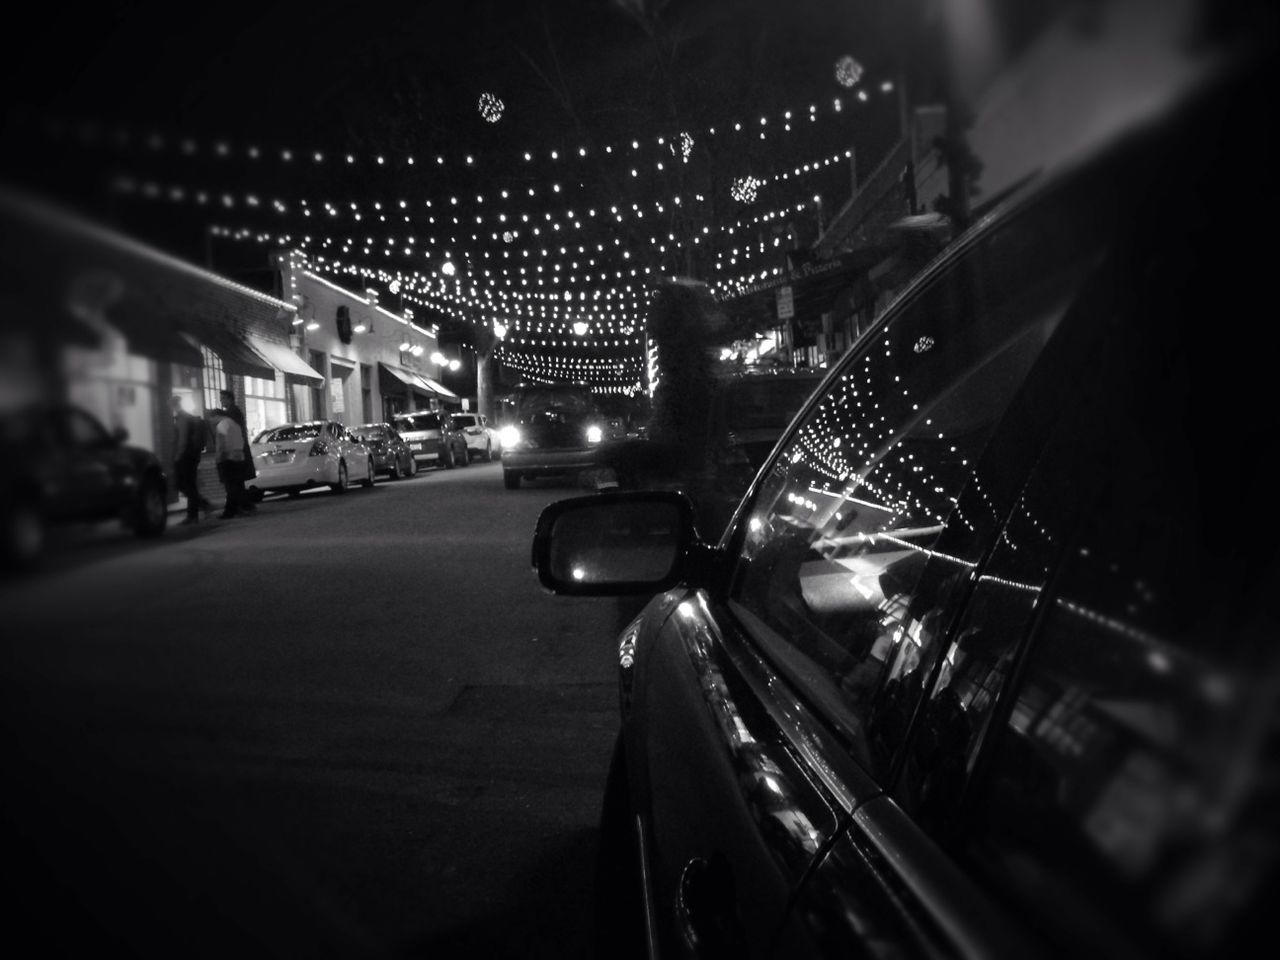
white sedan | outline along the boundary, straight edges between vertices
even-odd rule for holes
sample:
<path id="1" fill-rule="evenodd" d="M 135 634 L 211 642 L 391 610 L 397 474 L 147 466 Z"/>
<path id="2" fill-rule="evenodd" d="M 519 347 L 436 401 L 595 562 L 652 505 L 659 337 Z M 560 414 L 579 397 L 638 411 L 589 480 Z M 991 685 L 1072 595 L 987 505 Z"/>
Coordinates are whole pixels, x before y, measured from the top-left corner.
<path id="1" fill-rule="evenodd" d="M 473 412 L 460 412 L 451 414 L 452 423 L 464 434 L 470 458 L 492 461 L 501 450 L 501 440 L 498 431 L 490 425 L 486 416 Z"/>
<path id="2" fill-rule="evenodd" d="M 304 489 L 327 486 L 335 493 L 345 493 L 351 482 L 359 482 L 366 487 L 373 487 L 375 480 L 375 464 L 371 451 L 353 436 L 344 425 L 333 421 L 318 420 L 285 424 L 262 431 L 252 440 L 251 449 L 257 476 L 246 483 L 246 489 L 256 498 L 269 491 L 286 491 L 290 497 L 299 496 Z"/>

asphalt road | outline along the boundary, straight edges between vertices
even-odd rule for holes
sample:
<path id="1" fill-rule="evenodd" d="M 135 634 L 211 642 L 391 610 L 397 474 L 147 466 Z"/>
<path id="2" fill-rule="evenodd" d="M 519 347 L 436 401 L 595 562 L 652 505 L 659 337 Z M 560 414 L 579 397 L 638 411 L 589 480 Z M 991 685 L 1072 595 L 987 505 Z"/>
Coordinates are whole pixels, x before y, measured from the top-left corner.
<path id="1" fill-rule="evenodd" d="M 587 491 L 549 482 L 506 491 L 497 464 L 475 464 L 335 496 L 325 491 L 263 502 L 256 516 L 169 529 L 159 542 L 141 543 L 110 527 L 65 536 L 40 576 L 0 584 L 6 753 L 4 790 L 7 939 L 46 957 L 102 952 L 139 957 L 585 957 L 596 822 L 617 716 L 613 642 L 624 610 L 613 601 L 558 599 L 540 590 L 528 561 L 536 514 L 547 502 Z"/>

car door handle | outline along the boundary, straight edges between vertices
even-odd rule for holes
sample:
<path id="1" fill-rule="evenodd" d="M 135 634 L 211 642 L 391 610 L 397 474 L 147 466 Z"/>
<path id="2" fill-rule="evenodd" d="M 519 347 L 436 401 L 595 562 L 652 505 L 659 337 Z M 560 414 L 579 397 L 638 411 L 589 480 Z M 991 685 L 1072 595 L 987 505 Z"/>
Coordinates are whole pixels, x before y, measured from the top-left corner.
<path id="1" fill-rule="evenodd" d="M 677 891 L 676 912 L 679 926 L 690 948 L 701 958 L 740 957 L 746 954 L 746 941 L 737 912 L 736 889 L 731 868 L 722 854 L 715 854 L 709 860 L 699 857 L 691 859 L 682 870 Z"/>

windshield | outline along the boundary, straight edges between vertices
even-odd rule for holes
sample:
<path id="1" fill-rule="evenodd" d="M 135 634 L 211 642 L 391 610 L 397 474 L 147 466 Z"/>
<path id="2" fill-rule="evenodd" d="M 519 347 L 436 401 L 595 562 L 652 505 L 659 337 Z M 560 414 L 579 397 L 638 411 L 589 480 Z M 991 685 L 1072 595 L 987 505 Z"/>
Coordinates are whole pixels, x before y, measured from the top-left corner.
<path id="1" fill-rule="evenodd" d="M 548 412 L 573 416 L 582 416 L 591 414 L 594 410 L 594 405 L 588 392 L 581 388 L 560 388 L 549 387 L 528 389 L 517 398 L 518 417 L 526 420 Z"/>
<path id="2" fill-rule="evenodd" d="M 359 439 L 380 439 L 386 437 L 386 428 L 380 425 L 371 425 L 352 428 L 352 435 Z"/>
<path id="3" fill-rule="evenodd" d="M 271 442 L 288 442 L 318 437 L 324 424 L 320 423 L 286 425 L 265 431 L 258 435 L 254 442 L 260 443 Z"/>
<path id="4" fill-rule="evenodd" d="M 419 431 L 439 429 L 440 425 L 439 415 L 435 413 L 418 413 L 398 417 L 395 422 L 398 429 L 402 431 Z"/>

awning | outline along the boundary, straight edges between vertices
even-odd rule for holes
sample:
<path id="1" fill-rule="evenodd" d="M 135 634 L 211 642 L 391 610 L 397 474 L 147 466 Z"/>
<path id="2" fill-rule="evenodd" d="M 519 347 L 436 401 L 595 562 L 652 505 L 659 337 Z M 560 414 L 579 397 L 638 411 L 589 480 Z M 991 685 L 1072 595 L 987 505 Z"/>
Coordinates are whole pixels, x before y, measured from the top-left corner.
<path id="1" fill-rule="evenodd" d="M 383 362 L 379 362 L 379 372 L 383 379 L 383 391 L 407 388 L 430 396 L 434 394 L 429 385 L 424 382 L 423 378 L 412 371 Z"/>
<path id="2" fill-rule="evenodd" d="M 455 399 L 459 399 L 458 395 L 431 378 L 419 375 L 415 375 L 425 384 L 426 388 L 443 398 Z"/>
<path id="3" fill-rule="evenodd" d="M 220 358 L 224 372 L 230 374 L 273 380 L 277 369 L 241 335 L 223 326 L 213 323 L 193 323 L 190 328 L 190 338 L 213 351 Z"/>
<path id="4" fill-rule="evenodd" d="M 302 359 L 287 345 L 249 334 L 248 339 L 251 346 L 275 367 L 285 375 L 286 379 L 318 386 L 324 385 L 324 377 Z"/>
<path id="5" fill-rule="evenodd" d="M 198 367 L 202 366 L 203 360 L 199 349 L 182 337 L 172 318 L 151 299 L 126 292 L 121 298 L 106 307 L 104 321 L 123 336 L 129 352 L 154 359 Z"/>

